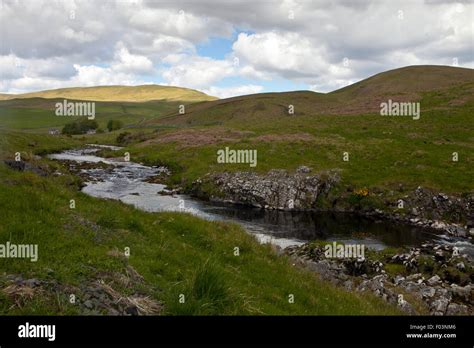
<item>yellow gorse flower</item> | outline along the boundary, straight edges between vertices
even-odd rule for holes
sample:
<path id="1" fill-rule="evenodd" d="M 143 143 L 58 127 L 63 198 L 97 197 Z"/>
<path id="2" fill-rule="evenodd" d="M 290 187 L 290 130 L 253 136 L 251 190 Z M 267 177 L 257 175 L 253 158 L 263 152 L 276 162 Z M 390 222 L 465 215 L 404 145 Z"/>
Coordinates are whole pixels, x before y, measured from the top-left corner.
<path id="1" fill-rule="evenodd" d="M 353 192 L 356 194 L 356 195 L 364 197 L 368 195 L 369 193 L 369 192 L 367 188 L 360 188 L 362 189 L 358 189 Z"/>

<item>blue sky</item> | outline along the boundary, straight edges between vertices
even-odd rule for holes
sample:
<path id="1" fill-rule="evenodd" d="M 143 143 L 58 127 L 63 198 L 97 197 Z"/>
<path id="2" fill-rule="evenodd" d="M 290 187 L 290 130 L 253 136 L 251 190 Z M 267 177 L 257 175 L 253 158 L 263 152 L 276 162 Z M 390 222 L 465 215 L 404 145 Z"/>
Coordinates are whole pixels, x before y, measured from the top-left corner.
<path id="1" fill-rule="evenodd" d="M 197 54 L 201 56 L 206 56 L 215 59 L 225 59 L 232 51 L 232 46 L 237 36 L 237 32 L 230 38 L 214 37 L 209 38 L 207 41 L 197 44 L 196 47 Z"/>

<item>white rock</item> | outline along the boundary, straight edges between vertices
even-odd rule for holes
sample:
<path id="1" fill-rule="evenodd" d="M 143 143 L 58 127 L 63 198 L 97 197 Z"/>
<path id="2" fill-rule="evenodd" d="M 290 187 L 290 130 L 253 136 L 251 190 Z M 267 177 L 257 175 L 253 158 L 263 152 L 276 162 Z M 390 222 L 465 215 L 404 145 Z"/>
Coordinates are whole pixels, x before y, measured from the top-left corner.
<path id="1" fill-rule="evenodd" d="M 434 276 L 429 279 L 428 279 L 427 283 L 432 286 L 435 285 L 439 284 L 441 282 L 441 278 L 437 275 Z"/>

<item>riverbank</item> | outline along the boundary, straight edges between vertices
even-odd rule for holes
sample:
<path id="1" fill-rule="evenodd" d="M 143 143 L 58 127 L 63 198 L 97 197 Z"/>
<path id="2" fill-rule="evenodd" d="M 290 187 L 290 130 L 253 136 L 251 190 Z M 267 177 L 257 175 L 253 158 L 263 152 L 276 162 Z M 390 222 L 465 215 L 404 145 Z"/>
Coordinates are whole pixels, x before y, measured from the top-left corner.
<path id="1" fill-rule="evenodd" d="M 331 259 L 324 256 L 323 246 L 328 242 L 311 242 L 301 246 L 289 246 L 280 253 L 290 256 L 295 264 L 318 274 L 322 279 L 351 292 L 370 292 L 392 305 L 395 305 L 408 314 L 455 315 L 473 315 L 473 293 L 472 279 L 474 275 L 472 261 L 469 255 L 459 252 L 459 248 L 453 245 L 428 242 L 416 248 L 389 248 L 382 251 L 368 250 L 368 257 L 360 260 L 348 258 L 344 259 Z M 301 197 L 309 197 L 314 200 L 318 198 L 318 194 L 327 194 L 332 187 L 327 183 L 320 184 L 330 176 L 326 175 L 315 177 L 300 175 L 290 181 L 288 175 L 282 171 L 274 171 L 272 179 L 266 182 L 272 185 L 270 193 L 279 192 L 272 202 L 285 202 L 294 198 L 300 206 Z M 94 164 L 100 163 L 98 170 L 104 169 L 105 164 L 97 156 L 89 157 L 90 150 L 54 155 L 56 159 L 76 159 L 67 165 L 75 173 L 87 176 L 88 171 L 97 174 Z M 265 186 L 252 174 L 247 174 L 252 180 L 254 187 Z M 304 190 L 309 186 L 307 182 L 313 184 L 312 196 L 306 195 Z M 247 192 L 265 192 L 264 189 L 257 190 L 247 183 Z M 291 190 L 291 184 L 296 182 L 299 190 Z M 255 199 L 255 194 L 248 194 L 246 198 Z M 307 170 L 301 168 L 299 174 L 307 174 Z M 81 162 L 82 159 L 87 159 L 97 163 Z M 116 174 L 108 173 L 105 177 L 111 176 L 117 178 Z M 293 192 L 294 196 L 288 199 L 288 192 Z M 333 183 L 338 182 L 334 177 L 329 179 Z M 118 191 L 117 196 L 123 196 L 123 191 Z M 95 181 L 95 177 L 89 177 L 88 181 Z M 270 209 L 268 205 L 259 208 Z M 147 177 L 144 181 L 154 181 Z M 284 186 L 285 190 L 281 190 L 279 186 Z M 115 163 L 122 166 L 122 161 Z"/>
<path id="2" fill-rule="evenodd" d="M 219 202 L 244 205 L 265 209 L 274 209 L 292 211 L 327 211 L 353 213 L 375 219 L 382 219 L 440 231 L 450 236 L 464 238 L 471 241 L 474 234 L 474 195 L 454 196 L 419 187 L 412 191 L 399 185 L 398 190 L 390 190 L 375 188 L 364 188 L 358 189 L 340 184 L 339 172 L 332 171 L 309 175 L 311 168 L 301 166 L 293 174 L 283 170 L 272 170 L 265 174 L 257 174 L 253 172 L 229 172 L 209 174 L 193 182 L 191 187 L 184 191 L 202 199 Z"/>
<path id="3" fill-rule="evenodd" d="M 413 191 L 404 190 L 401 184 L 398 191 L 370 190 L 338 187 L 340 180 L 337 172 L 327 172 L 310 176 L 310 169 L 302 166 L 293 174 L 283 171 L 271 171 L 266 174 L 244 172 L 211 174 L 193 182 L 191 192 L 202 199 L 251 206 L 263 209 L 293 211 L 320 211 L 349 212 L 376 220 L 386 220 L 438 231 L 453 240 L 452 244 L 426 243 L 417 248 L 403 248 L 396 251 L 389 249 L 382 252 L 371 252 L 369 258 L 362 260 L 347 259 L 333 260 L 326 258 L 322 246 L 311 242 L 302 246 L 288 247 L 282 252 L 293 257 L 294 262 L 316 273 L 324 279 L 350 291 L 361 292 L 370 292 L 410 314 L 451 315 L 474 315 L 474 275 L 472 255 L 460 253 L 457 245 L 471 244 L 474 233 L 474 205 L 473 194 L 462 197 L 451 196 L 420 187 Z"/>
<path id="4" fill-rule="evenodd" d="M 399 269 L 390 262 L 379 261 L 381 257 L 377 256 L 377 262 L 382 263 L 377 272 L 373 273 L 369 272 L 355 275 L 346 275 L 346 265 L 329 260 L 306 259 L 308 255 L 299 252 L 308 246 L 304 246 L 299 249 L 289 247 L 285 252 L 290 258 L 290 262 L 284 257 L 274 255 L 274 247 L 262 246 L 273 257 L 290 266 L 293 264 L 293 271 L 306 273 L 312 281 L 320 282 L 326 286 L 332 283 L 337 291 L 348 292 L 349 294 L 362 292 L 363 296 L 380 296 L 382 302 L 386 302 L 387 306 L 391 306 L 410 314 L 468 314 L 472 312 L 471 300 L 467 294 L 467 302 L 460 302 L 458 297 L 446 284 L 455 273 L 455 269 L 464 275 L 462 282 L 455 283 L 460 289 L 453 289 L 462 295 L 471 290 L 471 283 L 466 283 L 466 273 L 468 278 L 472 273 L 472 266 L 468 261 L 464 261 L 465 268 L 463 272 L 449 265 L 449 276 L 440 273 L 442 263 L 437 269 L 435 274 L 428 278 L 426 274 L 417 275 L 412 269 L 408 271 Z M 49 293 L 58 292 L 63 293 L 72 286 L 82 299 L 79 307 L 75 309 L 81 313 L 126 315 L 167 313 L 166 300 L 160 295 L 150 295 L 155 291 L 152 283 L 148 283 L 141 270 L 137 269 L 135 265 L 127 264 L 112 275 L 104 274 L 102 278 L 92 277 L 92 281 L 83 279 L 85 288 L 53 280 L 35 275 L 32 277 L 19 273 L 8 274 L 3 278 L 4 292 L 11 301 L 16 301 L 22 305 L 23 301 L 27 301 L 29 294 L 24 300 L 21 294 L 26 293 L 42 292 Z M 63 180 L 68 177 L 74 179 L 68 184 L 79 189 L 83 185 L 82 181 L 70 176 L 66 170 L 71 164 L 75 166 L 72 171 L 76 173 L 81 173 L 83 169 L 93 169 L 98 168 L 111 171 L 111 166 L 100 162 L 92 164 L 85 163 L 78 166 L 73 161 L 64 166 L 56 166 L 54 162 L 46 162 L 38 157 L 34 159 L 40 162 L 47 174 L 43 176 L 43 180 L 57 179 Z M 112 305 L 114 297 L 124 295 L 131 292 L 127 306 L 117 307 Z M 107 256 L 117 257 L 127 263 L 131 258 L 126 258 L 117 246 L 105 252 Z M 195 273 L 191 273 L 192 285 L 188 282 L 188 286 L 193 287 L 198 273 L 209 273 L 201 268 L 207 268 L 206 264 L 207 260 L 203 260 L 203 265 L 193 269 Z M 440 277 L 440 284 L 437 288 L 432 286 L 427 290 L 428 286 L 422 287 L 427 284 L 425 280 L 418 281 L 424 277 L 429 280 L 436 276 Z M 91 228 L 95 231 L 100 230 L 100 226 L 104 221 L 99 222 L 84 222 L 85 231 Z M 412 292 L 414 279 L 422 290 L 417 291 L 421 293 L 421 298 L 417 297 L 411 298 L 409 293 Z M 143 229 L 143 225 L 134 221 L 127 229 L 129 233 Z M 29 169 L 36 167 L 30 164 L 18 169 L 20 173 L 37 176 L 35 172 L 28 173 Z M 407 289 L 391 285 L 396 281 L 403 285 L 403 280 L 399 277 L 405 277 Z M 272 287 L 282 282 L 277 279 L 266 279 L 270 282 L 266 286 Z M 216 223 L 210 223 L 213 229 L 218 229 L 228 224 Z M 114 227 L 118 227 L 120 223 L 114 217 L 110 219 Z M 423 294 L 430 294 L 434 291 L 433 295 L 428 302 Z M 215 270 L 221 268 L 214 262 L 210 267 Z M 174 223 L 176 217 L 183 214 L 177 214 L 169 220 Z M 408 292 L 399 305 L 398 300 L 400 295 L 404 296 Z M 83 180 L 91 180 L 91 176 L 84 176 Z M 246 233 L 237 227 L 234 231 L 241 230 L 237 233 Z M 344 279 L 343 284 L 333 279 Z M 229 246 L 230 254 L 236 249 Z M 83 217 L 78 221 L 86 221 L 90 220 Z M 202 247 L 200 242 L 198 245 L 188 246 L 193 248 L 197 246 Z M 375 264 L 372 259 L 366 264 Z M 227 280 L 227 284 L 233 284 L 232 280 Z M 251 236 L 251 243 L 257 243 Z M 199 305 L 196 305 L 196 309 L 200 313 Z M 331 266 L 321 268 L 322 264 Z M 316 271 L 317 277 L 311 276 Z M 147 291 L 138 290 L 144 287 Z M 325 272 L 317 272 L 325 268 Z M 119 287 L 126 284 L 125 289 Z M 213 244 L 206 244 L 207 248 Z M 178 314 L 182 308 L 178 307 Z M 51 167 L 48 173 L 48 165 Z M 114 233 L 113 229 L 108 233 Z M 384 268 L 389 269 L 387 273 Z M 302 312 L 291 312 L 300 314 Z M 313 177 L 308 180 L 315 180 Z M 278 249 L 277 253 L 282 254 Z M 352 281 L 353 285 L 348 286 Z M 240 310 L 235 313 L 242 313 Z M 416 249 L 412 252 L 416 254 Z M 64 307 L 68 307 L 65 302 Z M 395 297 L 397 301 L 393 302 Z M 50 267 L 47 272 L 51 271 Z M 100 274 L 99 270 L 95 271 Z"/>
<path id="5" fill-rule="evenodd" d="M 77 149 L 47 156 L 66 163 L 70 171 L 84 180 L 82 191 L 95 197 L 120 200 L 146 211 L 176 211 L 189 212 L 206 219 L 239 223 L 246 230 L 261 240 L 270 241 L 279 246 L 299 245 L 307 241 L 331 238 L 348 238 L 354 242 L 365 244 L 377 249 L 389 246 L 395 247 L 419 244 L 437 237 L 434 230 L 420 227 L 413 228 L 407 225 L 400 224 L 394 225 L 386 222 L 365 218 L 353 213 L 339 212 L 323 212 L 315 213 L 308 210 L 303 212 L 299 209 L 274 210 L 229 202 L 208 202 L 180 193 L 178 189 L 169 190 L 163 183 L 173 174 L 163 167 L 151 167 L 127 161 L 120 157 L 110 157 L 106 159 L 99 156 L 97 146 L 82 149 Z M 286 182 L 282 190 L 276 180 L 269 181 L 274 187 L 269 188 L 270 192 L 278 192 L 277 198 L 285 197 L 284 189 L 292 187 Z M 308 177 L 314 183 L 320 178 Z M 318 197 L 316 188 L 313 198 Z M 247 198 L 254 199 L 250 193 Z M 250 183 L 259 183 L 256 180 Z"/>
<path id="6" fill-rule="evenodd" d="M 325 252 L 325 244 L 320 242 L 314 242 L 299 246 L 286 248 L 283 253 L 291 256 L 294 262 L 318 274 L 322 279 L 354 292 L 369 292 L 381 298 L 388 303 L 396 305 L 405 312 L 412 315 L 426 314 L 435 315 L 474 315 L 474 266 L 472 258 L 461 252 L 454 246 L 431 243 L 426 243 L 417 248 L 391 249 L 380 251 L 369 250 L 363 258 L 328 258 Z"/>
<path id="7" fill-rule="evenodd" d="M 31 166 L 41 166 L 47 175 L 42 176 L 27 170 L 13 170 L 2 161 L 11 156 L 2 158 L 0 165 L 0 211 L 2 222 L 0 229 L 0 240 L 38 245 L 38 262 L 22 259 L 0 258 L 0 313 L 7 315 L 35 314 L 58 315 L 96 314 L 103 315 L 142 315 L 146 314 L 177 315 L 185 314 L 222 315 L 391 315 L 401 313 L 397 308 L 369 294 L 354 294 L 322 281 L 312 273 L 294 266 L 287 257 L 278 256 L 270 245 L 262 245 L 235 224 L 206 221 L 184 213 L 147 213 L 117 201 L 94 198 L 80 192 L 81 180 L 69 174 L 66 166 L 51 160 L 23 157 Z M 26 136 L 16 137 L 9 134 L 2 144 L 15 146 L 2 148 L 3 153 L 14 154 L 17 148 L 28 148 L 28 142 L 35 141 L 34 150 L 44 154 L 43 144 L 48 143 L 48 153 L 73 145 L 59 139 L 53 146 L 48 136 Z M 76 298 L 71 304 L 71 295 Z"/>

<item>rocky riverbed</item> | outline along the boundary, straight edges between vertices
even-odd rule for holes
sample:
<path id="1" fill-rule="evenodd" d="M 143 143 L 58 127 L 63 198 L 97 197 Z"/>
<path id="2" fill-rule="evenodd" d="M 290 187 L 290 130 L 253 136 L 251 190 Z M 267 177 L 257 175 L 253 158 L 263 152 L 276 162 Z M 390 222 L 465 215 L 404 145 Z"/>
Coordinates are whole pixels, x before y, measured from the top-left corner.
<path id="1" fill-rule="evenodd" d="M 473 261 L 468 255 L 460 253 L 456 247 L 431 243 L 426 243 L 418 248 L 411 248 L 402 252 L 372 252 L 361 259 L 350 258 L 334 259 L 327 258 L 322 244 L 308 243 L 302 246 L 288 247 L 282 252 L 290 256 L 294 262 L 315 272 L 323 279 L 348 290 L 361 292 L 369 291 L 388 302 L 395 304 L 408 314 L 454 315 L 474 315 L 474 275 Z"/>

